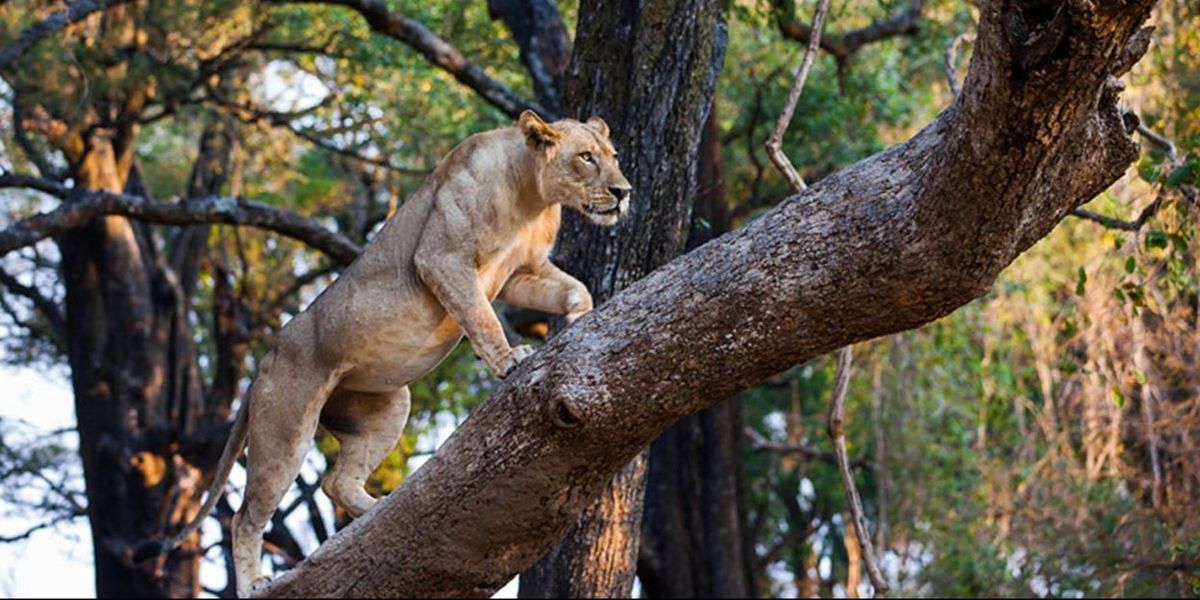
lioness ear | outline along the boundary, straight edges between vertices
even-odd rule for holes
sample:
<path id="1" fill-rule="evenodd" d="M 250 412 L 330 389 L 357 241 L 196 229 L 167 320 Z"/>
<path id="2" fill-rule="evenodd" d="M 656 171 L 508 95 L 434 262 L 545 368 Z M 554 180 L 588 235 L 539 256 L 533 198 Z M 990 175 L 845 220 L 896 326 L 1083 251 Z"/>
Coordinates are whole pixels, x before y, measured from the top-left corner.
<path id="1" fill-rule="evenodd" d="M 535 112 L 527 109 L 521 113 L 518 122 L 518 129 L 524 134 L 527 144 L 533 149 L 542 149 L 556 144 L 562 135 L 539 117 Z"/>
<path id="2" fill-rule="evenodd" d="M 597 116 L 593 116 L 585 123 L 588 125 L 599 131 L 606 138 L 610 136 L 610 129 L 606 122 L 601 118 Z"/>

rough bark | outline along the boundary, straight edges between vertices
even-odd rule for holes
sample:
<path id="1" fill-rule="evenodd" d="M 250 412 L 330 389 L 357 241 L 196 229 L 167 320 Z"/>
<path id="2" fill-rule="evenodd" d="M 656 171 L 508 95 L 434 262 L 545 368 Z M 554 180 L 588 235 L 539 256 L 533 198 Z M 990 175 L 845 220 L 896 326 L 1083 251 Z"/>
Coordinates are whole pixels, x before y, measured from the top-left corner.
<path id="1" fill-rule="evenodd" d="M 1150 37 L 1139 29 L 1154 2 L 1094 3 L 1083 1 L 1059 5 L 1065 18 L 1039 4 L 994 0 L 981 5 L 979 44 L 961 97 L 910 141 L 830 176 L 742 228 L 712 241 L 638 281 L 560 334 L 518 368 L 418 472 L 390 496 L 266 590 L 267 596 L 486 596 L 549 550 L 622 467 L 672 423 L 790 366 L 851 343 L 915 327 L 945 315 L 988 290 L 1001 269 L 1048 232 L 1072 210 L 1120 178 L 1138 150 L 1119 111 L 1111 76 L 1123 74 L 1143 53 Z"/>
<path id="2" fill-rule="evenodd" d="M 747 540 L 742 461 L 744 443 L 741 400 L 735 396 L 711 408 L 685 418 L 652 442 L 639 557 L 638 574 L 645 598 L 734 598 L 755 597 L 753 540 Z M 692 227 L 687 244 L 690 250 L 730 230 L 730 219 L 724 183 L 722 149 L 715 102 L 702 135 Z"/>
<path id="3" fill-rule="evenodd" d="M 574 213 L 566 217 L 555 253 L 555 262 L 589 287 L 597 304 L 683 252 L 689 233 L 701 137 L 724 52 L 725 28 L 719 5 L 701 0 L 658 0 L 640 5 L 603 0 L 582 5 L 573 66 L 567 81 L 567 98 L 571 113 L 580 118 L 600 114 L 612 128 L 614 142 L 634 189 L 630 216 L 614 230 L 601 230 Z M 526 598 L 591 597 L 629 597 L 636 572 L 648 458 L 641 454 L 614 479 L 607 491 L 585 510 L 579 522 L 552 551 L 521 577 L 520 596 Z"/>

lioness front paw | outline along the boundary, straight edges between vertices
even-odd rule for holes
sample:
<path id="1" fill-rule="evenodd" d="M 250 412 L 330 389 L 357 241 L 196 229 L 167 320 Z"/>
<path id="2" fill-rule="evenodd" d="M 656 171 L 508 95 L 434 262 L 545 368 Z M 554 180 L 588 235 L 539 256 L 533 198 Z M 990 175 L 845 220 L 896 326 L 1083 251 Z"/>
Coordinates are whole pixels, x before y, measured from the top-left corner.
<path id="1" fill-rule="evenodd" d="M 520 345 L 512 348 L 508 355 L 501 359 L 497 364 L 493 370 L 497 377 L 501 379 L 506 378 L 519 363 L 533 354 L 536 351 L 531 347 L 527 345 Z"/>
<path id="2" fill-rule="evenodd" d="M 591 311 L 593 307 L 593 302 L 589 293 L 585 289 L 581 290 L 573 290 L 567 294 L 565 304 L 565 318 L 568 324 L 573 323 L 575 320 Z"/>

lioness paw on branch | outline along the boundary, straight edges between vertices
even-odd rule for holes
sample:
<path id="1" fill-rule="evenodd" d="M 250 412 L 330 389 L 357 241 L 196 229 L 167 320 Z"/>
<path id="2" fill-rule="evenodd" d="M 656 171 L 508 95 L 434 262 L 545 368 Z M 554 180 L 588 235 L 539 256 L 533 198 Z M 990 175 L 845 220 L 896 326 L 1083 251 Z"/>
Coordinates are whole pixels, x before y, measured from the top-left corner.
<path id="1" fill-rule="evenodd" d="M 629 208 L 631 187 L 619 168 L 607 125 L 599 117 L 583 122 L 567 119 L 550 124 L 526 110 L 515 126 L 473 135 L 452 151 L 379 232 L 357 260 L 307 308 L 280 330 L 242 404 L 200 515 L 172 539 L 140 546 L 135 558 L 144 559 L 176 549 L 212 511 L 239 455 L 249 446 L 244 500 L 233 521 L 233 551 L 239 597 L 265 585 L 260 563 L 263 531 L 297 472 L 319 425 L 339 440 L 341 451 L 322 481 L 322 489 L 354 517 L 368 511 L 377 501 L 363 489 L 368 476 L 397 443 L 410 409 L 408 384 L 432 370 L 465 335 L 495 375 L 503 378 L 534 351 L 528 346 L 510 347 L 490 302 L 498 298 L 509 304 L 564 315 L 570 323 L 593 308 L 587 288 L 548 261 L 565 204 L 601 226 L 613 226 Z"/>

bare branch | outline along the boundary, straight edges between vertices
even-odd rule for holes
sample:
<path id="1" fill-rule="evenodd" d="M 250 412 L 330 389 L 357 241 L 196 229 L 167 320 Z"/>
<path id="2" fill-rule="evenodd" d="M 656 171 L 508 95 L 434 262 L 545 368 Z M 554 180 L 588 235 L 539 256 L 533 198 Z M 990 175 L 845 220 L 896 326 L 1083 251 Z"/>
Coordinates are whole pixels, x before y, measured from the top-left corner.
<path id="1" fill-rule="evenodd" d="M 816 50 L 820 42 L 821 34 L 831 0 L 821 0 L 813 19 L 812 34 L 801 65 L 790 91 L 784 108 L 777 120 L 774 130 L 765 145 L 772 161 L 787 179 L 794 193 L 799 193 L 808 188 L 782 150 L 782 140 L 794 113 L 796 105 L 805 85 L 807 77 L 815 59 Z"/>
<path id="2" fill-rule="evenodd" d="M 915 35 L 919 30 L 924 0 L 914 0 L 908 8 L 900 11 L 884 19 L 876 20 L 867 26 L 842 33 L 825 35 L 820 42 L 820 48 L 832 54 L 840 65 L 845 63 L 849 58 L 864 46 L 885 39 L 902 35 Z M 778 26 L 784 37 L 806 44 L 811 44 L 815 27 L 811 27 L 789 17 L 789 9 L 779 8 L 780 4 L 776 2 L 777 8 L 781 14 Z"/>
<path id="3" fill-rule="evenodd" d="M 1160 193 L 1153 202 L 1145 207 L 1134 221 L 1128 221 L 1104 215 L 1080 208 L 1074 209 L 1071 214 L 1076 217 L 1096 222 L 1106 228 L 1127 231 L 1138 231 L 1152 218 L 1157 214 L 1164 201 L 1163 195 Z"/>
<path id="4" fill-rule="evenodd" d="M 48 298 L 35 288 L 21 283 L 13 276 L 0 268 L 0 283 L 15 295 L 24 297 L 32 302 L 34 306 L 44 317 L 59 340 L 66 340 L 66 330 L 65 317 L 59 304 Z"/>
<path id="5" fill-rule="evenodd" d="M 809 460 L 817 460 L 833 465 L 837 464 L 836 453 L 823 451 L 803 443 L 794 444 L 770 441 L 749 427 L 745 427 L 744 433 L 751 442 L 751 449 L 756 452 L 769 452 L 777 454 L 798 454 Z M 872 463 L 863 457 L 850 461 L 851 468 L 873 468 Z"/>
<path id="6" fill-rule="evenodd" d="M 33 144 L 27 135 L 25 124 L 25 117 L 23 108 L 15 91 L 11 100 L 14 140 L 26 156 L 34 165 L 42 176 L 61 181 L 66 176 L 62 169 L 55 168 L 50 162 Z"/>
<path id="7" fill-rule="evenodd" d="M 529 109 L 546 118 L 553 119 L 559 117 L 538 104 L 520 96 L 503 83 L 491 77 L 480 67 L 469 61 L 454 47 L 421 24 L 398 13 L 390 11 L 382 0 L 268 0 L 274 4 L 320 4 L 342 6 L 356 11 L 366 20 L 372 31 L 400 41 L 421 53 L 427 60 L 453 76 L 461 83 L 475 91 L 491 104 L 514 119 L 524 110 Z"/>
<path id="8" fill-rule="evenodd" d="M 860 499 L 855 483 L 846 447 L 843 424 L 844 405 L 849 383 L 852 358 L 851 346 L 847 345 L 839 351 L 835 383 L 828 421 L 828 432 L 833 441 L 838 468 L 842 479 L 847 501 L 854 523 L 856 536 L 863 552 L 863 558 L 877 598 L 886 596 L 889 590 L 887 583 L 880 572 L 874 548 L 869 534 Z"/>
<path id="9" fill-rule="evenodd" d="M 1158 146 L 1162 149 L 1167 159 L 1171 163 L 1175 163 L 1179 160 L 1175 145 L 1166 137 L 1154 131 L 1147 126 L 1139 119 L 1137 131 L 1141 136 Z"/>
<path id="10" fill-rule="evenodd" d="M 947 81 L 953 98 L 957 98 L 960 92 L 960 85 L 958 81 L 958 73 L 957 62 L 962 44 L 973 44 L 975 40 L 975 35 L 970 33 L 964 33 L 955 37 L 947 49 L 944 56 L 944 65 Z"/>
<path id="11" fill-rule="evenodd" d="M 336 96 L 332 94 L 328 96 L 318 105 L 300 111 L 290 112 L 272 111 L 253 103 L 245 104 L 235 103 L 214 90 L 210 90 L 209 99 L 244 122 L 252 124 L 264 124 L 271 127 L 281 128 L 321 149 L 362 162 L 385 168 L 403 175 L 424 176 L 430 173 L 431 169 L 416 168 L 394 164 L 385 158 L 366 156 L 354 149 L 338 146 L 326 138 L 311 130 L 298 128 L 293 125 L 294 120 L 310 114 L 320 107 L 328 105 Z"/>
<path id="12" fill-rule="evenodd" d="M 64 29 L 71 24 L 93 13 L 116 5 L 125 3 L 130 0 L 79 0 L 69 5 L 67 9 L 56 12 L 25 29 L 14 42 L 0 51 L 0 70 L 5 68 L 41 39 Z"/>
<path id="13" fill-rule="evenodd" d="M 20 533 L 9 536 L 0 536 L 0 543 L 11 543 L 27 539 L 34 533 L 40 530 L 52 527 L 64 522 L 73 520 L 86 512 L 72 512 L 72 513 L 61 515 L 53 518 L 48 521 L 35 525 Z"/>
<path id="14" fill-rule="evenodd" d="M 361 248 L 343 235 L 326 229 L 314 220 L 295 213 L 242 198 L 212 197 L 180 203 L 165 203 L 138 196 L 101 191 L 69 188 L 61 184 L 24 175 L 0 174 L 0 187 L 27 187 L 40 190 L 69 201 L 53 211 L 32 216 L 13 224 L 7 229 L 0 232 L 0 255 L 80 226 L 97 215 L 120 215 L 150 222 L 177 225 L 213 224 L 218 223 L 252 226 L 277 232 L 324 252 L 340 264 L 350 264 L 361 252 Z"/>

